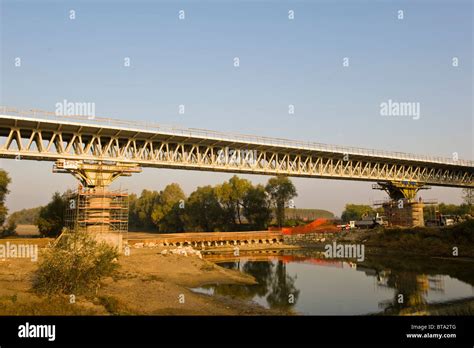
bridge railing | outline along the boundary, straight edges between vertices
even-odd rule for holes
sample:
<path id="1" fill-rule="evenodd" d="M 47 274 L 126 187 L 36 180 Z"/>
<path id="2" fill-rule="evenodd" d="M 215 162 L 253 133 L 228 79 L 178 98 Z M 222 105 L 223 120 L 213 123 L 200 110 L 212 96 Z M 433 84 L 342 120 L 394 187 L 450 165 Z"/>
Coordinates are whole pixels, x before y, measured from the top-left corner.
<path id="1" fill-rule="evenodd" d="M 349 147 L 305 141 L 300 141 L 278 138 L 222 132 L 193 128 L 184 128 L 173 126 L 159 124 L 154 122 L 136 121 L 130 121 L 118 119 L 83 115 L 59 115 L 55 113 L 36 109 L 24 110 L 19 110 L 16 108 L 0 106 L 0 114 L 14 116 L 59 121 L 77 121 L 94 125 L 101 125 L 123 127 L 136 130 L 151 131 L 180 136 L 212 139 L 217 140 L 250 143 L 273 146 L 312 150 L 322 152 L 334 152 L 342 154 L 375 157 L 404 160 L 427 162 L 433 162 L 444 164 L 467 166 L 474 167 L 474 161 L 464 160 L 457 160 L 435 156 L 430 156 L 370 149 L 355 147 Z"/>

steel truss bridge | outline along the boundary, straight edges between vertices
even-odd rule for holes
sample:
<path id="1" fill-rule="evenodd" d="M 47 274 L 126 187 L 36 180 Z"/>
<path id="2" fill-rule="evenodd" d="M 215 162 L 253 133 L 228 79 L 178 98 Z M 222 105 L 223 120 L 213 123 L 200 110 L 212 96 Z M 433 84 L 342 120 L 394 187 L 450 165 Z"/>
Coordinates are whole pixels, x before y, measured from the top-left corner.
<path id="1" fill-rule="evenodd" d="M 53 113 L 31 110 L 24 112 L 0 106 L 0 157 L 42 161 L 56 161 L 55 171 L 71 172 L 89 186 L 99 185 L 94 177 L 98 172 L 105 173 L 104 186 L 119 175 L 129 175 L 143 167 L 165 168 L 304 177 L 378 182 L 391 196 L 394 190 L 408 198 L 407 190 L 414 192 L 425 185 L 470 188 L 474 187 L 474 161 L 469 161 L 374 150 L 337 146 L 264 137 L 232 134 L 196 129 L 185 129 L 96 117 L 90 119 L 85 116 L 57 116 Z"/>

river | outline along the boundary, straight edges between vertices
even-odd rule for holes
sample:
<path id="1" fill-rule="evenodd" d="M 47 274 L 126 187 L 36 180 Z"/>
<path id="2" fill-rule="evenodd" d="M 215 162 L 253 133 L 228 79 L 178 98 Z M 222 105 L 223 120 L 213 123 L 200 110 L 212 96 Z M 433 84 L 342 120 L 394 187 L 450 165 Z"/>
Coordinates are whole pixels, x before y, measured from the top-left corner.
<path id="1" fill-rule="evenodd" d="M 222 295 L 257 303 L 265 307 L 305 315 L 319 315 L 414 314 L 423 314 L 434 310 L 457 314 L 457 307 L 463 308 L 464 302 L 474 300 L 474 262 L 453 260 L 399 256 L 366 256 L 364 262 L 326 258 L 320 252 L 306 251 L 281 251 L 274 255 L 248 254 L 237 257 L 209 255 L 204 256 L 224 267 L 238 270 L 251 275 L 258 281 L 257 285 L 236 285 L 210 284 L 192 290 L 210 295 Z"/>

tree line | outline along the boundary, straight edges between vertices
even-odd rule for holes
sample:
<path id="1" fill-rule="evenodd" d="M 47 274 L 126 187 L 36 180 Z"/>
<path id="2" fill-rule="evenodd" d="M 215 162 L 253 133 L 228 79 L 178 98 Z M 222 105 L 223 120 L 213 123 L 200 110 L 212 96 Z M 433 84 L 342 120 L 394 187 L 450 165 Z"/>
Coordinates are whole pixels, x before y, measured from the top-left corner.
<path id="1" fill-rule="evenodd" d="M 179 185 L 175 183 L 169 184 L 161 191 L 143 190 L 140 195 L 134 194 L 129 195 L 129 230 L 157 232 L 215 231 L 238 231 L 266 229 L 274 217 L 279 226 L 283 226 L 285 222 L 285 209 L 297 194 L 295 186 L 288 177 L 280 176 L 270 178 L 266 185 L 254 185 L 249 180 L 234 176 L 220 185 L 199 187 L 187 197 Z M 65 212 L 69 204 L 69 198 L 70 190 L 62 194 L 58 192 L 54 193 L 50 202 L 45 206 L 20 211 L 11 215 L 9 220 L 14 221 L 18 219 L 24 223 L 33 221 L 43 236 L 54 237 L 59 235 L 65 225 Z M 0 226 L 2 226 L 7 216 L 7 210 L 2 201 L 8 190 L 9 176 L 5 173 L 0 179 L 4 190 L 0 192 Z"/>
<path id="2" fill-rule="evenodd" d="M 249 180 L 234 176 L 227 181 L 214 187 L 210 185 L 199 187 L 187 197 L 178 184 L 174 183 L 167 186 L 161 192 L 155 191 L 143 190 L 140 196 L 133 194 L 129 196 L 129 221 L 130 229 L 164 232 L 207 231 L 237 231 L 266 229 L 272 220 L 272 214 L 274 210 L 277 223 L 281 227 L 285 222 L 285 208 L 291 199 L 297 196 L 296 188 L 288 178 L 283 176 L 273 177 L 269 179 L 266 185 L 254 185 Z"/>
<path id="3" fill-rule="evenodd" d="M 443 215 L 450 215 L 461 216 L 469 215 L 474 216 L 474 205 L 472 199 L 471 200 L 472 195 L 467 188 L 463 192 L 463 198 L 464 202 L 459 205 L 440 203 L 436 205 L 425 205 L 423 211 L 425 220 L 432 219 L 434 218 L 434 211 L 436 211 Z M 345 209 L 341 216 L 341 220 L 345 222 L 362 220 L 365 217 L 375 217 L 377 213 L 384 216 L 384 211 L 382 207 L 374 209 L 372 206 L 360 204 L 346 204 Z"/>
<path id="4" fill-rule="evenodd" d="M 291 180 L 284 176 L 271 177 L 265 185 L 253 185 L 251 181 L 234 176 L 225 182 L 214 186 L 205 186 L 199 187 L 187 197 L 179 185 L 175 183 L 168 185 L 161 191 L 143 190 L 140 195 L 134 194 L 129 195 L 129 225 L 131 230 L 165 232 L 206 231 L 238 231 L 267 229 L 273 219 L 279 227 L 293 225 L 294 221 L 286 219 L 285 214 L 292 199 L 297 196 L 297 191 Z M 0 168 L 0 237 L 15 234 L 16 223 L 25 224 L 36 224 L 42 235 L 53 237 L 59 235 L 64 225 L 64 214 L 68 205 L 68 191 L 63 194 L 56 192 L 48 204 L 41 207 L 21 210 L 8 216 L 5 200 L 11 180 L 7 172 Z M 474 189 L 464 189 L 462 193 L 464 204 L 458 205 L 440 203 L 437 208 L 441 214 L 452 215 L 474 215 Z M 383 214 L 383 208 L 375 209 L 368 205 L 347 204 L 341 216 L 342 221 L 360 220 L 365 216 L 374 216 L 378 212 Z M 432 216 L 432 208 L 425 207 L 425 218 Z"/>

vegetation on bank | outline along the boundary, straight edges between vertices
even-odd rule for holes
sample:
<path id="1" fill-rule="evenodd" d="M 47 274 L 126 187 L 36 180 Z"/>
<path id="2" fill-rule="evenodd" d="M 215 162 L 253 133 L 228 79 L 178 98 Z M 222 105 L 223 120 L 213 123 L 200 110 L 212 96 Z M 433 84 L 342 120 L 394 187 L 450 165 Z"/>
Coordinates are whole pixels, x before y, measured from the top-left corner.
<path id="1" fill-rule="evenodd" d="M 270 224 L 275 223 L 281 226 L 286 224 L 286 214 L 289 208 L 294 208 L 292 200 L 297 194 L 296 189 L 291 181 L 286 176 L 270 178 L 266 185 L 254 185 L 248 180 L 234 176 L 229 180 L 219 185 L 199 187 L 187 197 L 178 184 L 174 183 L 166 186 L 162 192 L 143 190 L 140 196 L 132 193 L 129 197 L 129 230 L 157 232 L 211 231 L 238 231 L 267 229 Z M 69 191 L 62 194 L 56 192 L 49 203 L 45 206 L 32 209 L 26 209 L 15 213 L 10 216 L 11 221 L 29 222 L 33 220 L 42 236 L 55 237 L 60 234 L 65 224 L 65 212 L 69 204 Z M 298 215 L 292 214 L 292 219 L 289 223 L 300 223 Z M 299 211 L 300 215 L 308 216 L 308 212 Z M 320 211 L 326 215 L 333 215 L 329 212 Z M 2 216 L 5 221 L 6 209 Z"/>
<path id="2" fill-rule="evenodd" d="M 361 234 L 361 241 L 367 247 L 384 248 L 384 250 L 411 253 L 415 253 L 421 255 L 440 256 L 453 257 L 453 256 L 474 258 L 474 220 L 469 220 L 462 223 L 445 227 L 432 227 L 428 228 L 424 227 L 406 228 L 390 228 Z"/>
<path id="3" fill-rule="evenodd" d="M 117 249 L 103 242 L 99 242 L 93 238 L 90 234 L 83 232 L 77 232 L 69 234 L 63 234 L 53 247 L 47 250 L 37 270 L 33 279 L 33 288 L 37 293 L 48 295 L 71 294 L 78 295 L 91 293 L 98 290 L 101 281 L 104 277 L 111 276 L 118 267 L 117 261 L 118 255 Z"/>
<path id="4" fill-rule="evenodd" d="M 254 185 L 248 180 L 233 176 L 230 180 L 215 186 L 207 186 L 199 187 L 187 197 L 177 183 L 169 185 L 161 192 L 144 190 L 140 196 L 130 195 L 129 200 L 130 214 L 129 223 L 131 229 L 165 232 L 204 231 L 237 231 L 266 229 L 272 219 L 272 211 L 275 210 L 275 217 L 278 223 L 282 223 L 285 219 L 285 212 L 284 208 L 288 206 L 289 201 L 297 195 L 296 190 L 292 182 L 286 177 L 271 178 L 266 185 Z"/>
<path id="5" fill-rule="evenodd" d="M 40 208 L 37 219 L 36 219 L 35 223 L 38 227 L 39 232 L 46 237 L 54 237 L 59 236 L 65 224 L 65 215 L 66 209 L 68 205 L 68 197 L 69 191 L 61 195 L 61 194 L 57 192 L 53 194 L 52 199 L 47 205 Z"/>
<path id="6" fill-rule="evenodd" d="M 425 205 L 423 209 L 424 220 L 436 219 L 436 211 L 443 215 L 459 216 L 461 217 L 467 215 L 474 215 L 474 205 L 467 203 L 463 203 L 459 205 L 441 203 L 435 206 L 433 205 Z"/>
<path id="7" fill-rule="evenodd" d="M 425 205 L 423 211 L 425 221 L 436 219 L 436 212 L 443 215 L 449 215 L 462 217 L 468 215 L 474 216 L 474 205 L 466 202 L 459 205 L 442 203 L 435 205 Z M 378 212 L 383 217 L 384 211 L 382 207 L 380 207 L 375 209 L 369 205 L 355 204 L 346 204 L 345 209 L 340 218 L 345 222 L 362 220 L 365 217 L 375 217 Z"/>
<path id="8" fill-rule="evenodd" d="M 383 215 L 383 209 L 381 208 L 373 209 L 370 205 L 354 204 L 346 204 L 345 209 L 341 215 L 341 219 L 345 222 L 362 220 L 365 217 L 374 217 L 378 213 Z"/>
<path id="9" fill-rule="evenodd" d="M 8 214 L 8 210 L 5 204 L 5 199 L 7 194 L 9 193 L 8 186 L 10 184 L 11 180 L 7 172 L 1 169 L 0 170 L 0 237 L 10 236 L 15 234 L 16 224 L 14 220 L 6 221 L 6 218 Z"/>
<path id="10" fill-rule="evenodd" d="M 40 206 L 41 207 L 36 207 L 27 209 L 23 209 L 15 212 L 9 215 L 8 217 L 8 221 L 13 220 L 18 225 L 35 225 L 38 219 L 40 211 L 42 207 Z"/>
<path id="11" fill-rule="evenodd" d="M 199 187 L 187 197 L 178 184 L 174 183 L 167 186 L 161 191 L 143 190 L 140 195 L 134 194 L 129 195 L 129 230 L 168 233 L 194 231 L 231 231 L 264 230 L 269 226 L 292 227 L 305 224 L 317 218 L 335 218 L 332 213 L 324 210 L 310 209 L 296 209 L 292 199 L 297 196 L 297 191 L 291 180 L 283 176 L 271 177 L 265 185 L 253 185 L 250 181 L 234 175 L 230 180 L 218 185 Z M 55 237 L 60 234 L 65 224 L 64 217 L 68 204 L 68 192 L 61 194 L 56 192 L 49 203 L 45 206 L 18 211 L 6 218 L 8 211 L 4 203 L 10 181 L 9 176 L 4 170 L 0 170 L 0 238 L 15 234 L 16 224 L 35 224 L 43 237 Z M 456 215 L 461 216 L 474 215 L 472 200 L 474 196 L 472 189 L 465 189 L 462 196 L 465 203 L 458 205 L 440 203 L 436 208 L 442 215 Z M 375 209 L 368 205 L 347 204 L 340 218 L 346 222 L 374 216 L 378 213 L 383 215 L 383 208 Z M 433 206 L 425 206 L 425 219 L 433 219 Z"/>

